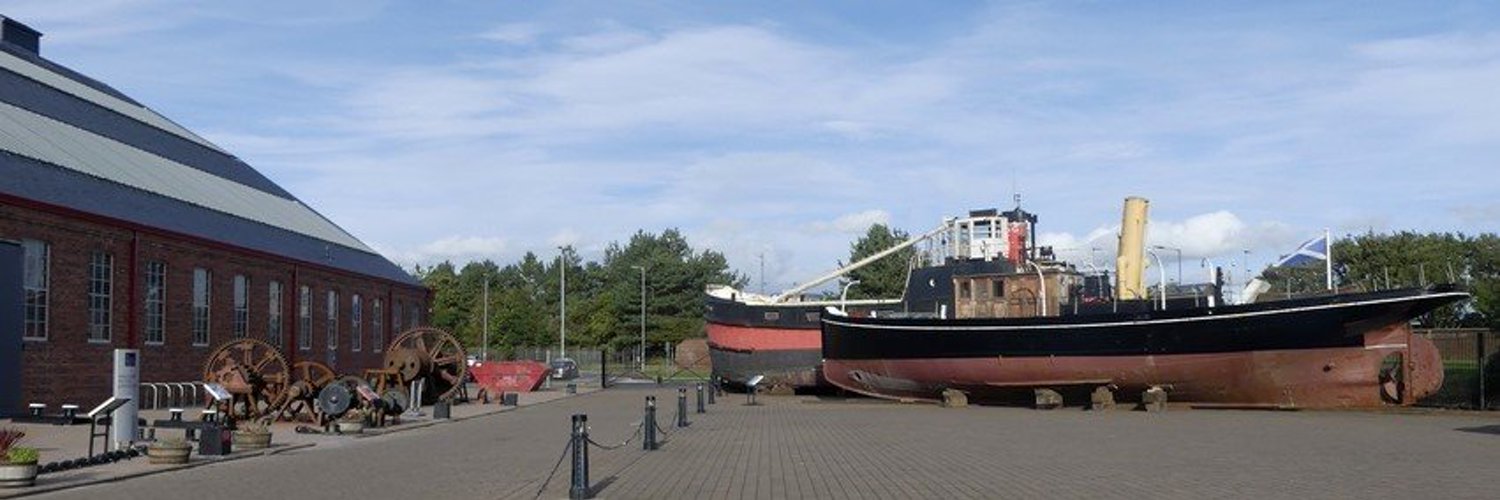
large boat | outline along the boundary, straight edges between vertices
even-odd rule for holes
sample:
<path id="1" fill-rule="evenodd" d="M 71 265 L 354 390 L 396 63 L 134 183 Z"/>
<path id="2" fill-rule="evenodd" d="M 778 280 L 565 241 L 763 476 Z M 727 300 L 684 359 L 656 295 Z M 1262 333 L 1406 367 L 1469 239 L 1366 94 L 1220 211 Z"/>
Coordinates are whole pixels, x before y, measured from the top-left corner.
<path id="1" fill-rule="evenodd" d="M 1226 305 L 1214 282 L 1200 296 L 1169 299 L 1160 291 L 1151 297 L 1142 278 L 1146 201 L 1131 197 L 1126 204 L 1113 289 L 1038 249 L 1005 248 L 994 258 L 1012 264 L 999 272 L 955 273 L 947 284 L 955 290 L 952 314 L 925 315 L 893 314 L 859 317 L 831 307 L 821 316 L 822 373 L 831 384 L 856 393 L 898 400 L 939 401 L 947 391 L 958 391 L 977 402 L 1012 402 L 1031 397 L 1035 389 L 1050 389 L 1065 393 L 1085 393 L 1102 388 L 1121 394 L 1135 394 L 1158 387 L 1174 401 L 1211 405 L 1315 408 L 1408 405 L 1438 390 L 1442 382 L 1442 361 L 1433 343 L 1411 332 L 1410 320 L 1436 308 L 1469 296 L 1451 287 L 1334 294 L 1266 302 Z"/>
<path id="2" fill-rule="evenodd" d="M 706 327 L 714 378 L 732 386 L 741 387 L 756 376 L 762 377 L 761 386 L 795 390 L 828 387 L 821 374 L 822 346 L 819 315 L 826 307 L 836 307 L 844 314 L 857 317 L 890 315 L 941 315 L 953 307 L 952 277 L 957 274 L 993 273 L 1011 269 L 1013 264 L 985 257 L 1003 246 L 1015 247 L 1017 253 L 1032 236 L 1036 216 L 1018 209 L 1003 213 L 995 209 L 971 211 L 966 218 L 949 219 L 935 229 L 775 295 L 749 293 L 724 285 L 708 285 L 704 299 Z M 805 292 L 920 243 L 930 243 L 919 261 L 910 263 L 906 289 L 900 297 L 860 300 L 826 300 L 807 297 Z M 967 258 L 934 258 L 941 254 L 961 255 Z M 1014 229 L 1016 236 L 1004 239 L 1007 229 Z"/>

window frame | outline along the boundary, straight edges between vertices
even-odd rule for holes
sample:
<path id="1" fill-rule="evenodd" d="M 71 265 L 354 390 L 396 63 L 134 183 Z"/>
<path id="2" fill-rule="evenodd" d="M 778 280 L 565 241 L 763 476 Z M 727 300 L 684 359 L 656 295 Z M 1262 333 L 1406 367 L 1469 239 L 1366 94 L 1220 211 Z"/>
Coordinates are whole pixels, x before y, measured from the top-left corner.
<path id="1" fill-rule="evenodd" d="M 298 291 L 299 295 L 298 300 L 298 338 L 297 342 L 299 351 L 310 351 L 313 345 L 312 332 L 312 302 L 311 298 L 312 292 L 311 287 L 305 285 L 301 285 Z"/>
<path id="2" fill-rule="evenodd" d="M 350 318 L 351 322 L 350 335 L 350 350 L 354 352 L 358 352 L 363 350 L 362 326 L 362 295 L 354 292 L 351 296 L 351 313 Z"/>
<path id="3" fill-rule="evenodd" d="M 268 281 L 267 296 L 267 320 L 266 339 L 275 347 L 280 348 L 284 347 L 284 286 L 281 281 L 272 279 Z"/>
<path id="4" fill-rule="evenodd" d="M 192 310 L 192 347 L 205 347 L 210 345 L 212 341 L 211 331 L 212 309 L 212 297 L 213 271 L 204 267 L 195 267 L 193 271 L 193 292 L 191 304 Z"/>
<path id="5" fill-rule="evenodd" d="M 86 268 L 87 275 L 86 296 L 87 325 L 86 334 L 87 342 L 93 344 L 108 344 L 112 342 L 112 321 L 113 269 L 114 255 L 104 250 L 97 250 L 90 253 L 89 262 Z"/>
<path id="6" fill-rule="evenodd" d="M 23 255 L 22 277 L 23 297 L 23 324 L 22 337 L 23 341 L 44 342 L 49 340 L 50 314 L 50 286 L 51 244 L 45 240 L 31 239 L 22 239 Z M 27 269 L 35 261 L 39 268 L 34 273 L 39 276 L 40 284 L 35 286 L 27 282 L 28 274 Z M 40 255 L 33 259 L 30 254 L 33 248 L 40 248 Z"/>
<path id="7" fill-rule="evenodd" d="M 167 263 L 159 260 L 151 260 L 146 263 L 145 270 L 146 276 L 144 282 L 145 286 L 143 310 L 144 322 L 144 344 L 149 345 L 166 345 L 165 327 L 167 282 Z M 155 295 L 153 299 L 153 280 L 155 284 Z"/>
<path id="8" fill-rule="evenodd" d="M 330 352 L 337 350 L 339 342 L 339 325 L 338 304 L 339 291 L 331 289 L 327 291 L 327 309 L 325 330 L 326 334 L 326 347 Z"/>
<path id="9" fill-rule="evenodd" d="M 248 337 L 249 313 L 249 298 L 250 278 L 244 274 L 236 274 L 232 280 L 232 336 L 236 339 L 242 339 Z"/>
<path id="10" fill-rule="evenodd" d="M 383 351 L 383 345 L 385 341 L 384 321 L 382 316 L 384 312 L 383 303 L 383 299 L 377 297 L 372 302 L 372 351 L 378 353 Z"/>

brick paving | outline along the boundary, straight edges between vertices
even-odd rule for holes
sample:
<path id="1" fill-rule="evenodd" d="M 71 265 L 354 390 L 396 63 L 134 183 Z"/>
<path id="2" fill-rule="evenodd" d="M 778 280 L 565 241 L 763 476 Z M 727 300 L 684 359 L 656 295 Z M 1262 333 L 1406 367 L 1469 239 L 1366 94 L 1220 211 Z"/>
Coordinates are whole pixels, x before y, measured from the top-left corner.
<path id="1" fill-rule="evenodd" d="M 762 397 L 763 406 L 743 406 L 743 395 L 726 395 L 704 415 L 690 414 L 690 428 L 671 428 L 676 389 L 651 386 L 644 389 L 613 389 L 471 420 L 286 453 L 55 493 L 56 498 L 201 498 L 210 491 L 215 498 L 566 498 L 569 468 L 565 462 L 540 495 L 536 494 L 567 442 L 568 414 L 588 413 L 594 440 L 610 445 L 633 437 L 645 395 L 655 394 L 661 403 L 659 422 L 669 433 L 660 451 L 645 452 L 636 441 L 618 450 L 592 450 L 592 478 L 598 498 L 769 498 L 1222 497 L 1384 497 L 1496 498 L 1500 492 L 1493 465 L 1500 463 L 1500 415 L 1445 413 L 1278 412 L 1179 410 L 1157 413 L 976 407 L 956 409 L 855 400 L 828 400 L 811 397 Z"/>

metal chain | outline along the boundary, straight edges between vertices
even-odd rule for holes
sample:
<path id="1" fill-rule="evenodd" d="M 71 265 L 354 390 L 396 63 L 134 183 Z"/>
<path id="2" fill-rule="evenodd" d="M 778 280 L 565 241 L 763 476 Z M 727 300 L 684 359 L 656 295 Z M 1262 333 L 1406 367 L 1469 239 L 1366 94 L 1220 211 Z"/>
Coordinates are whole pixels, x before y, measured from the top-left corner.
<path id="1" fill-rule="evenodd" d="M 538 489 L 534 498 L 540 498 L 548 485 L 555 475 L 564 461 L 567 457 L 569 452 L 572 448 L 573 440 L 570 435 L 568 443 L 564 448 L 562 453 L 551 471 Z"/>
<path id="2" fill-rule="evenodd" d="M 617 449 L 629 444 L 642 434 L 643 425 L 635 425 L 636 430 L 630 437 L 618 444 L 614 445 L 604 445 L 594 441 L 592 437 L 588 437 L 588 443 L 598 448 L 608 451 Z"/>

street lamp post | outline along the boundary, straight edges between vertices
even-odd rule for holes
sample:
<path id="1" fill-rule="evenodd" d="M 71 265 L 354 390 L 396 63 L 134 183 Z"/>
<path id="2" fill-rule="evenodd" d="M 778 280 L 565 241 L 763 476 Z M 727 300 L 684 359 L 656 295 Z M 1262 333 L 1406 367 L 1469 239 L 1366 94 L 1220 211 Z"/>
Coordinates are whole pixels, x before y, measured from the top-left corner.
<path id="1" fill-rule="evenodd" d="M 1153 251 L 1148 251 L 1148 253 L 1155 261 L 1159 272 L 1160 294 L 1160 303 L 1162 311 L 1166 309 L 1166 295 L 1167 295 L 1165 287 L 1166 283 L 1166 279 L 1164 267 L 1159 256 Z"/>
<path id="2" fill-rule="evenodd" d="M 639 369 L 643 375 L 645 371 L 646 333 L 646 309 L 645 270 L 644 266 L 635 265 L 630 267 L 638 270 L 640 274 L 640 333 L 639 358 Z"/>
<path id="3" fill-rule="evenodd" d="M 1047 304 L 1048 298 L 1047 294 L 1045 278 L 1041 267 L 1033 261 L 1027 260 L 1026 262 L 1033 268 L 1036 270 L 1039 280 L 1040 310 L 1040 316 L 1044 317 L 1047 316 L 1048 310 Z"/>
<path id="4" fill-rule="evenodd" d="M 853 286 L 861 283 L 861 280 L 852 280 L 844 285 L 842 289 L 840 301 L 840 309 L 846 313 L 847 313 L 847 308 L 846 304 L 847 300 L 847 293 L 849 289 Z"/>
<path id="5" fill-rule="evenodd" d="M 1178 271 L 1177 282 L 1179 285 L 1183 283 L 1182 278 L 1182 251 L 1180 248 L 1168 247 L 1160 245 L 1154 245 L 1153 248 L 1161 250 L 1170 250 L 1176 253 Z"/>
<path id="6" fill-rule="evenodd" d="M 488 272 L 484 277 L 483 289 L 482 326 L 482 335 L 481 358 L 484 361 L 488 361 L 487 349 L 488 345 L 489 321 L 489 306 L 490 302 L 489 295 L 489 290 L 490 286 Z"/>
<path id="7" fill-rule="evenodd" d="M 560 252 L 559 257 L 560 281 L 560 343 L 559 358 L 566 357 L 566 251 L 565 247 L 558 247 Z"/>

